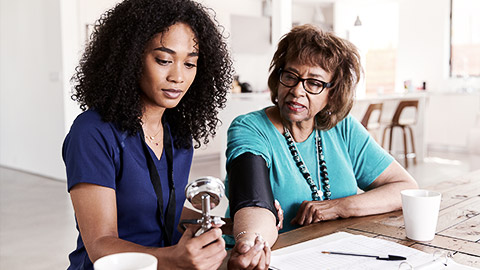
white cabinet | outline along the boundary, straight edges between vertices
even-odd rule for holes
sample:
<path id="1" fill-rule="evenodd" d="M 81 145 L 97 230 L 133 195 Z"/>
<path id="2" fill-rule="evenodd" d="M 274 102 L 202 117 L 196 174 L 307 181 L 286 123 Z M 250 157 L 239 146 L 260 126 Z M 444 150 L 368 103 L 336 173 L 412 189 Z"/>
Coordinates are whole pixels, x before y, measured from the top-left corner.
<path id="1" fill-rule="evenodd" d="M 480 94 L 444 93 L 431 93 L 428 100 L 426 114 L 426 141 L 429 149 L 468 152 L 468 141 L 469 135 L 475 126 L 477 115 L 480 111 Z"/>

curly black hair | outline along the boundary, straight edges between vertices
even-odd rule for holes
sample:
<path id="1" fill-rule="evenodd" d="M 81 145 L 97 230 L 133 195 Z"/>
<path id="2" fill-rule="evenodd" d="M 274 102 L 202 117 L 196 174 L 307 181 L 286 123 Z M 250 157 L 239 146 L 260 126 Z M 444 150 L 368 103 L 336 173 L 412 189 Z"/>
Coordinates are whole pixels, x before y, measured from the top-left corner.
<path id="1" fill-rule="evenodd" d="M 87 46 L 73 77 L 74 87 L 72 99 L 78 102 L 83 111 L 93 108 L 99 112 L 103 121 L 115 123 L 122 130 L 135 134 L 141 130 L 141 118 L 144 108 L 140 97 L 141 91 L 139 83 L 142 73 L 142 58 L 146 45 L 156 34 L 164 32 L 171 26 L 179 22 L 189 25 L 193 31 L 199 46 L 199 54 L 196 76 L 188 91 L 176 107 L 165 111 L 165 117 L 169 124 L 174 137 L 176 147 L 190 148 L 193 139 L 197 148 L 209 141 L 208 137 L 216 135 L 216 127 L 219 121 L 218 116 L 219 110 L 225 107 L 226 95 L 232 84 L 233 66 L 225 39 L 213 11 L 192 0 L 125 0 L 103 14 L 95 24 L 90 42 Z"/>

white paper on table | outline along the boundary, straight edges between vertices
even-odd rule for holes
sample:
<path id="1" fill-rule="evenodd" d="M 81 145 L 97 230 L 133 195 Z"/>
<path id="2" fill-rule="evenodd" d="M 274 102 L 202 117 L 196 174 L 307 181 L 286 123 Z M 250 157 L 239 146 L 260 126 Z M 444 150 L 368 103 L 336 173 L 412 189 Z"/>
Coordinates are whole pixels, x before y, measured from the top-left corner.
<path id="1" fill-rule="evenodd" d="M 272 252 L 270 268 L 276 270 L 288 270 L 299 269 L 306 270 L 327 269 L 331 270 L 340 269 L 356 270 L 375 269 L 411 269 L 409 265 L 415 269 L 426 270 L 433 269 L 437 270 L 446 269 L 475 269 L 475 268 L 458 264 L 451 259 L 447 261 L 438 259 L 434 260 L 431 254 L 390 241 L 359 235 L 355 235 L 344 232 L 340 232 L 318 238 L 288 247 L 276 250 Z M 369 257 L 363 257 L 343 255 L 323 254 L 322 251 L 331 251 L 364 254 L 369 254 L 378 256 L 395 255 L 406 257 L 408 264 L 404 263 L 400 266 L 403 261 L 384 261 Z"/>

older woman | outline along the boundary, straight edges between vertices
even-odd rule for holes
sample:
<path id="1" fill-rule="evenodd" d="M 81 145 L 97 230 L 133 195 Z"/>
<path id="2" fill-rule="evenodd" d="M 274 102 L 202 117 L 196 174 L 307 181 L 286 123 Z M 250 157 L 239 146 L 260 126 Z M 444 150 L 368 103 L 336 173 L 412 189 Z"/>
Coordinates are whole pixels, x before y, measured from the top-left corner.
<path id="1" fill-rule="evenodd" d="M 228 130 L 227 164 L 231 215 L 234 219 L 234 232 L 236 243 L 229 264 L 232 268 L 265 268 L 269 260 L 269 250 L 263 248 L 262 238 L 273 244 L 277 237 L 277 213 L 273 200 L 278 200 L 284 212 L 283 232 L 302 226 L 327 220 L 383 213 L 400 209 L 401 205 L 400 190 L 417 187 L 415 180 L 389 155 L 377 144 L 359 122 L 349 114 L 353 104 L 355 88 L 361 74 L 359 54 L 353 44 L 328 32 L 324 32 L 310 25 L 302 25 L 294 28 L 282 38 L 272 60 L 268 82 L 274 106 L 237 117 Z M 358 188 L 366 192 L 357 193 Z"/>

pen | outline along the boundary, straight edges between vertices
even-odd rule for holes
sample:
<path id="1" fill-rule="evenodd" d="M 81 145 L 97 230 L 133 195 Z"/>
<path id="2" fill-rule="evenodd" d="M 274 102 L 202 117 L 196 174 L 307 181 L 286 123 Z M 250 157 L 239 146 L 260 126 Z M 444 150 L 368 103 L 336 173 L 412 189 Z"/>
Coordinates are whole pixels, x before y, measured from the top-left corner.
<path id="1" fill-rule="evenodd" d="M 406 260 L 406 257 L 395 255 L 380 256 L 363 254 L 348 253 L 342 252 L 324 251 L 321 252 L 325 254 L 345 255 L 355 256 L 368 257 L 376 258 L 378 260 L 397 261 L 400 260 Z"/>

